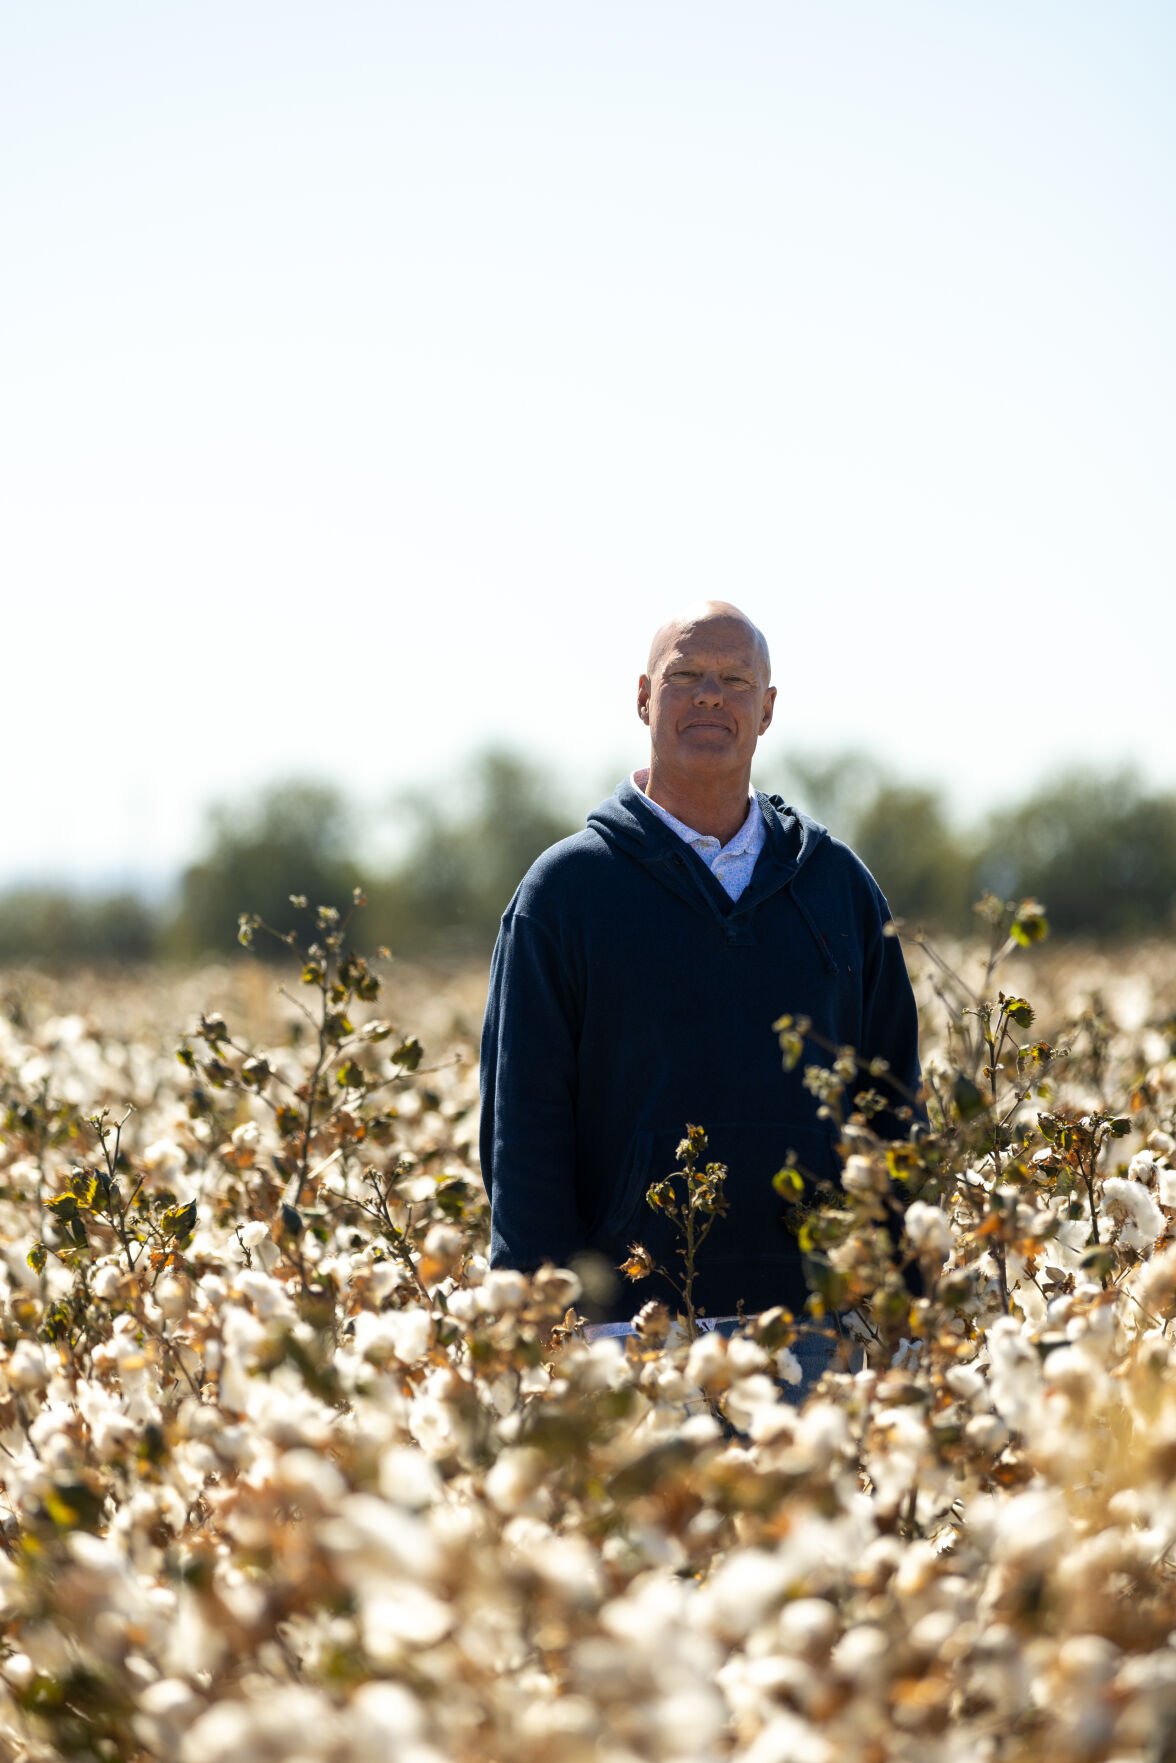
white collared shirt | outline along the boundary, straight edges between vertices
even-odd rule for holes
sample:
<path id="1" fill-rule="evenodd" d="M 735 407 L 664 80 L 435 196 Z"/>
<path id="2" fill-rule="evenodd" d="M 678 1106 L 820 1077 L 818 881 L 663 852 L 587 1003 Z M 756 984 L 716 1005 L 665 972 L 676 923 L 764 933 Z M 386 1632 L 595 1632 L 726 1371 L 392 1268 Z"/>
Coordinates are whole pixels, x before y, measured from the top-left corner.
<path id="1" fill-rule="evenodd" d="M 732 900 L 737 900 L 750 882 L 757 858 L 764 845 L 766 834 L 764 819 L 754 792 L 749 791 L 749 811 L 740 829 L 726 845 L 721 845 L 718 837 L 702 834 L 683 823 L 646 794 L 649 772 L 644 768 L 633 772 L 630 780 L 634 788 L 641 792 L 649 806 L 672 831 L 695 850 Z"/>

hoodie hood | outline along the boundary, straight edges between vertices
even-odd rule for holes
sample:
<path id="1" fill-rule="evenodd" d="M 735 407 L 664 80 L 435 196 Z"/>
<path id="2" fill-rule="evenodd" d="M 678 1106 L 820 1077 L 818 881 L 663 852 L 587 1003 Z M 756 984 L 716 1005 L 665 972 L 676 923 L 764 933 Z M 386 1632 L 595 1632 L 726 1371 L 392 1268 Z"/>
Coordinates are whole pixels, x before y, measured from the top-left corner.
<path id="1" fill-rule="evenodd" d="M 682 855 L 684 843 L 652 809 L 644 795 L 627 778 L 618 785 L 616 792 L 588 815 L 587 826 L 611 845 L 640 862 L 657 863 Z M 752 886 L 762 898 L 758 886 L 760 868 L 770 869 L 774 888 L 787 884 L 829 836 L 825 826 L 787 804 L 782 797 L 757 791 L 754 796 L 764 817 L 767 837 Z"/>
<path id="2" fill-rule="evenodd" d="M 830 836 L 820 823 L 790 807 L 781 797 L 755 792 L 765 822 L 766 838 L 749 885 L 733 902 L 696 852 L 655 813 L 642 793 L 626 778 L 615 793 L 588 816 L 587 828 L 616 850 L 639 864 L 672 892 L 709 912 L 729 945 L 755 942 L 752 921 L 757 907 L 772 896 L 786 889 L 830 973 L 838 967 L 826 936 L 792 883 Z"/>

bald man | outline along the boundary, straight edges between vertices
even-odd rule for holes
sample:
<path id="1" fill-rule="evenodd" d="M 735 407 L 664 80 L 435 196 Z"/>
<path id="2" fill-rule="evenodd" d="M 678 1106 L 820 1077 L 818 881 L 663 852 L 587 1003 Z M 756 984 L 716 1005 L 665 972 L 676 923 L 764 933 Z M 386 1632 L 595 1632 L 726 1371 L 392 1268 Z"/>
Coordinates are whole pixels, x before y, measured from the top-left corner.
<path id="1" fill-rule="evenodd" d="M 529 1270 L 547 1261 L 567 1266 L 591 1251 L 615 1267 L 640 1240 L 659 1264 L 680 1273 L 672 1225 L 644 1202 L 648 1186 L 677 1168 L 676 1148 L 690 1122 L 706 1128 L 710 1157 L 727 1163 L 729 1213 L 715 1224 L 700 1254 L 695 1303 L 715 1318 L 781 1304 L 800 1311 L 806 1296 L 800 1254 L 771 1179 L 791 1152 L 815 1176 L 836 1174 L 834 1139 L 799 1071 L 784 1071 L 773 1023 L 783 1014 L 809 1017 L 817 1035 L 886 1062 L 893 1077 L 889 1131 L 905 1131 L 904 1101 L 920 1088 L 915 1007 L 898 939 L 883 934 L 890 915 L 885 899 L 861 861 L 814 820 L 749 785 L 756 745 L 771 723 L 776 694 L 766 640 L 739 608 L 711 600 L 660 627 L 637 687 L 637 711 L 649 734 L 649 761 L 588 817 L 586 830 L 551 847 L 530 869 L 504 914 L 494 954 L 482 1045 L 482 1166 L 492 1208 L 492 1264 Z M 672 1286 L 656 1274 L 634 1286 L 619 1283 L 599 1314 L 621 1321 L 652 1297 L 680 1307 Z"/>

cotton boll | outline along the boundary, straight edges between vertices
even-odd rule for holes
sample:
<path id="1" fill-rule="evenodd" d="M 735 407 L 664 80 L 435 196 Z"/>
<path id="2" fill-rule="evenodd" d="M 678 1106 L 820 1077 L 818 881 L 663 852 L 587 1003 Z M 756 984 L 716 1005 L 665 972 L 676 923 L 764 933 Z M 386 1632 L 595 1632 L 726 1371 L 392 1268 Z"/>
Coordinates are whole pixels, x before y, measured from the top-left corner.
<path id="1" fill-rule="evenodd" d="M 1165 1217 L 1149 1190 L 1140 1181 L 1108 1176 L 1103 1183 L 1102 1197 L 1104 1205 L 1114 1218 L 1121 1221 L 1120 1240 L 1126 1247 L 1137 1250 L 1150 1249 L 1165 1228 Z"/>
<path id="2" fill-rule="evenodd" d="M 491 1314 L 505 1314 L 523 1307 L 529 1296 L 527 1279 L 524 1275 L 509 1269 L 492 1269 L 486 1276 L 480 1288 L 483 1308 Z"/>
<path id="3" fill-rule="evenodd" d="M 347 1483 L 337 1467 L 330 1460 L 319 1453 L 301 1447 L 283 1452 L 275 1466 L 274 1479 L 276 1485 L 293 1494 L 304 1507 L 316 1507 L 322 1511 L 328 1511 L 347 1494 Z"/>
<path id="4" fill-rule="evenodd" d="M 704 1624 L 725 1640 L 738 1640 L 749 1634 L 786 1595 L 794 1574 L 791 1557 L 769 1553 L 761 1549 L 748 1548 L 727 1555 L 698 1594 L 698 1609 Z"/>
<path id="5" fill-rule="evenodd" d="M 885 1192 L 888 1182 L 887 1172 L 882 1164 L 862 1155 L 854 1154 L 847 1158 L 841 1174 L 841 1183 L 846 1192 L 863 1194 Z"/>
<path id="6" fill-rule="evenodd" d="M 431 1506 L 440 1496 L 442 1483 L 432 1463 L 420 1449 L 397 1445 L 381 1454 L 379 1469 L 379 1490 L 383 1497 L 406 1509 L 419 1511 Z"/>
<path id="7" fill-rule="evenodd" d="M 882 1628 L 868 1623 L 849 1628 L 838 1640 L 831 1653 L 831 1664 L 837 1673 L 851 1683 L 861 1683 L 872 1686 L 884 1680 L 892 1647 L 892 1640 Z"/>
<path id="8" fill-rule="evenodd" d="M 963 1400 L 973 1401 L 983 1393 L 986 1383 L 982 1370 L 974 1364 L 961 1365 L 957 1364 L 948 1368 L 944 1380 L 953 1395 Z"/>
<path id="9" fill-rule="evenodd" d="M 20 1338 L 8 1359 L 6 1370 L 7 1380 L 12 1387 L 25 1391 L 43 1389 L 49 1381 L 50 1368 L 45 1348 L 39 1343 L 26 1338 Z"/>
<path id="10" fill-rule="evenodd" d="M 727 1388 L 732 1380 L 728 1362 L 728 1342 L 722 1335 L 712 1331 L 700 1335 L 691 1343 L 684 1373 L 690 1383 L 708 1392 L 716 1392 Z"/>
<path id="11" fill-rule="evenodd" d="M 92 1293 L 104 1302 L 111 1302 L 119 1296 L 123 1283 L 123 1272 L 117 1264 L 111 1261 L 106 1261 L 98 1265 L 91 1276 L 90 1285 Z"/>
<path id="12" fill-rule="evenodd" d="M 942 1262 L 947 1260 L 952 1251 L 953 1241 L 950 1220 L 942 1208 L 914 1200 L 906 1210 L 904 1224 L 908 1239 L 917 1251 Z"/>
<path id="13" fill-rule="evenodd" d="M 175 1755 L 183 1735 L 201 1707 L 200 1700 L 190 1685 L 179 1679 L 168 1676 L 150 1684 L 137 1696 L 138 1708 L 132 1723 L 139 1740 L 160 1755 Z"/>
<path id="14" fill-rule="evenodd" d="M 544 1516 L 551 1508 L 551 1494 L 545 1483 L 549 1468 L 548 1460 L 543 1453 L 532 1447 L 519 1447 L 503 1451 L 485 1478 L 485 1493 L 491 1504 L 500 1512 L 508 1514 L 530 1513 L 536 1516 Z"/>
<path id="15" fill-rule="evenodd" d="M 160 1281 L 155 1290 L 155 1299 L 164 1317 L 170 1321 L 176 1321 L 188 1314 L 191 1309 L 191 1297 L 190 1290 L 186 1282 L 173 1276 L 169 1276 Z"/>
<path id="16" fill-rule="evenodd" d="M 1063 1498 L 1055 1489 L 1036 1488 L 1011 1496 L 994 1509 L 994 1558 L 1000 1561 L 1014 1562 L 1023 1567 L 1032 1564 L 1047 1565 L 1069 1540 L 1070 1526 Z"/>
<path id="17" fill-rule="evenodd" d="M 358 1353 L 376 1364 L 384 1364 L 391 1360 L 407 1365 L 415 1364 L 426 1357 L 431 1340 L 432 1322 L 428 1311 L 418 1309 L 380 1312 L 362 1311 L 355 1319 L 355 1346 Z"/>
<path id="18" fill-rule="evenodd" d="M 767 1354 L 758 1343 L 737 1334 L 728 1341 L 728 1362 L 735 1377 L 744 1377 L 767 1369 L 769 1362 Z"/>
<path id="19" fill-rule="evenodd" d="M 736 1427 L 745 1432 L 755 1425 L 764 1411 L 773 1412 L 781 1405 L 781 1394 L 773 1379 L 765 1375 L 754 1374 L 742 1378 L 727 1391 L 722 1406 L 727 1416 Z"/>
<path id="20" fill-rule="evenodd" d="M 834 1763 L 836 1754 L 830 1742 L 809 1722 L 789 1712 L 781 1712 L 770 1721 L 741 1755 L 742 1763 Z"/>
<path id="21" fill-rule="evenodd" d="M 785 1347 L 779 1350 L 774 1357 L 773 1364 L 774 1374 L 779 1381 L 794 1387 L 803 1381 L 803 1369 L 799 1360 L 791 1348 Z"/>
<path id="22" fill-rule="evenodd" d="M 359 1754 L 366 1760 L 370 1755 L 371 1763 L 390 1763 L 401 1758 L 405 1745 L 418 1745 L 423 1735 L 423 1721 L 420 1705 L 410 1691 L 398 1683 L 383 1681 L 371 1681 L 360 1685 L 352 1696 L 349 1708 L 349 1723 Z M 424 1755 L 418 1750 L 416 1754 L 419 1763 L 424 1763 Z"/>
<path id="23" fill-rule="evenodd" d="M 821 1598 L 808 1597 L 796 1599 L 785 1605 L 780 1613 L 777 1628 L 781 1643 L 790 1650 L 815 1657 L 828 1650 L 839 1625 L 836 1611 L 828 1601 Z"/>
<path id="24" fill-rule="evenodd" d="M 142 1154 L 141 1165 L 148 1175 L 169 1186 L 173 1185 L 184 1176 L 186 1169 L 186 1158 L 183 1149 L 170 1138 L 160 1138 L 145 1148 Z"/>

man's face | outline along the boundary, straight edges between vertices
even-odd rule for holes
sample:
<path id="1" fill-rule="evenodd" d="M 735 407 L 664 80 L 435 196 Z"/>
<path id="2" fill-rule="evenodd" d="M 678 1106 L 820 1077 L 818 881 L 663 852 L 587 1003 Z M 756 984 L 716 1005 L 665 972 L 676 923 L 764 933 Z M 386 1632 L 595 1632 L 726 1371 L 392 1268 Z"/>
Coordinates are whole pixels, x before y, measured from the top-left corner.
<path id="1" fill-rule="evenodd" d="M 651 660 L 651 672 L 641 676 L 638 693 L 638 713 L 649 726 L 654 761 L 675 771 L 702 776 L 748 771 L 758 738 L 770 724 L 776 691 L 769 683 L 765 659 L 753 631 L 739 618 L 715 616 L 670 627 Z"/>

